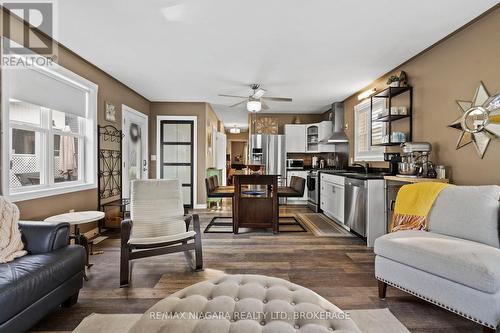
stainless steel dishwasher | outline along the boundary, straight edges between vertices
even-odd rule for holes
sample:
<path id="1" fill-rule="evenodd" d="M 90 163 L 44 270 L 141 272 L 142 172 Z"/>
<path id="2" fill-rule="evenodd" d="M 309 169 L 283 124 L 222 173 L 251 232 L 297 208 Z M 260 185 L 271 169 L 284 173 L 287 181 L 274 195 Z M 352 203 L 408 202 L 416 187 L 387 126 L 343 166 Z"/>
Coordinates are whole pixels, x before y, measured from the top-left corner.
<path id="1" fill-rule="evenodd" d="M 344 222 L 346 226 L 359 235 L 366 238 L 367 220 L 366 216 L 367 210 L 366 206 L 367 204 L 367 192 L 366 194 L 367 186 L 365 180 L 350 178 L 346 178 L 345 183 L 345 195 L 344 218 Z"/>

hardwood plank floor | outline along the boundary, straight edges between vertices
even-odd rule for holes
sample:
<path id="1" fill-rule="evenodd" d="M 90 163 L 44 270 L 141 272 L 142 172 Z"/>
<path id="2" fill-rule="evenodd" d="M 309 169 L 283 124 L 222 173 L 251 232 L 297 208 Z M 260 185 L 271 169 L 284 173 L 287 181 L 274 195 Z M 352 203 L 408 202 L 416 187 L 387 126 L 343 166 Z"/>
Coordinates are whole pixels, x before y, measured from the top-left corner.
<path id="1" fill-rule="evenodd" d="M 234 234 L 203 234 L 204 272 L 191 272 L 182 253 L 137 260 L 132 266 L 132 285 L 128 288 L 119 288 L 119 233 L 110 233 L 111 237 L 95 247 L 104 254 L 91 256 L 92 267 L 88 270 L 89 281 L 84 282 L 78 304 L 69 309 L 57 309 L 34 327 L 33 331 L 72 331 L 84 317 L 92 313 L 143 313 L 159 300 L 178 290 L 197 282 L 224 274 L 259 274 L 283 278 L 313 290 L 344 310 L 354 309 L 388 308 L 411 332 L 418 333 L 442 331 L 447 332 L 482 332 L 479 326 L 459 316 L 390 287 L 385 301 L 378 300 L 377 283 L 374 277 L 374 254 L 359 238 L 319 238 L 310 233 L 282 233 L 275 235 L 270 232 L 256 230 L 250 233 Z M 230 211 L 216 211 L 203 210 L 197 212 L 200 216 L 203 228 L 213 216 L 223 214 L 230 215 Z M 305 207 L 285 206 L 280 208 L 280 215 L 284 215 L 310 211 Z"/>

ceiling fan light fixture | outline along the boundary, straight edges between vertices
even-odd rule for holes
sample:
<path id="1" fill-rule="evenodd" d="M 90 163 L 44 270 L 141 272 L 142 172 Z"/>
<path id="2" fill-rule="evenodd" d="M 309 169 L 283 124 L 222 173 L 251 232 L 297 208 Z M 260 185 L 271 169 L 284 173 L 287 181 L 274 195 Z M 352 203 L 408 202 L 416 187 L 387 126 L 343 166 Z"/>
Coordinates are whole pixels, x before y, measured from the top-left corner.
<path id="1" fill-rule="evenodd" d="M 247 103 L 247 110 L 250 112 L 257 112 L 261 111 L 262 107 L 261 102 L 257 100 L 249 100 Z"/>
<path id="2" fill-rule="evenodd" d="M 229 132 L 232 134 L 239 134 L 241 131 L 240 127 L 239 129 L 235 124 L 235 126 L 229 129 Z"/>

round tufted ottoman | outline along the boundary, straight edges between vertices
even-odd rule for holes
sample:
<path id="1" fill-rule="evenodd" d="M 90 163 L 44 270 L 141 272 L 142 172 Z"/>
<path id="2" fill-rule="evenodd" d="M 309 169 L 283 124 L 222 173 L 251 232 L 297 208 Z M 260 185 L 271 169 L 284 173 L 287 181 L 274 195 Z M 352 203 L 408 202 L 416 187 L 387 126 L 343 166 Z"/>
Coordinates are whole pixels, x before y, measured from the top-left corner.
<path id="1" fill-rule="evenodd" d="M 128 332 L 201 333 L 278 333 L 299 332 L 303 333 L 360 332 L 356 325 L 345 313 L 322 297 L 310 290 L 282 279 L 256 275 L 226 275 L 221 277 L 195 284 L 175 293 L 152 306 L 134 325 Z"/>

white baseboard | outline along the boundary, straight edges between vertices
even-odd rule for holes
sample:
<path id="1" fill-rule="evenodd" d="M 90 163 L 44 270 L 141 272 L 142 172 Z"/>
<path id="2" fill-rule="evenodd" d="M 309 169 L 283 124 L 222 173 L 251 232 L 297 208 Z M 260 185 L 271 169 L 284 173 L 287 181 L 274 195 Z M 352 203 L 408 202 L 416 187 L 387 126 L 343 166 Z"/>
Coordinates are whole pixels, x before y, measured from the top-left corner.
<path id="1" fill-rule="evenodd" d="M 205 209 L 207 208 L 207 204 L 195 204 L 194 207 L 194 209 Z"/>

